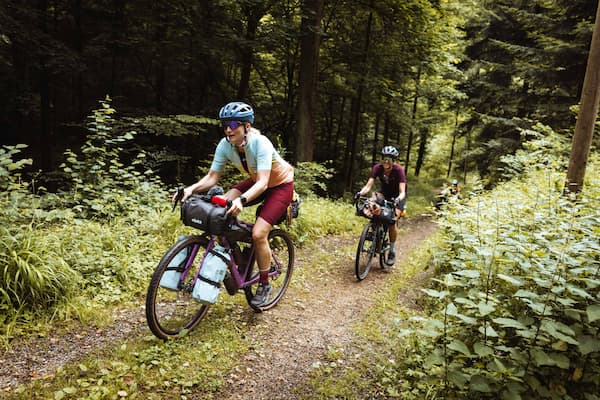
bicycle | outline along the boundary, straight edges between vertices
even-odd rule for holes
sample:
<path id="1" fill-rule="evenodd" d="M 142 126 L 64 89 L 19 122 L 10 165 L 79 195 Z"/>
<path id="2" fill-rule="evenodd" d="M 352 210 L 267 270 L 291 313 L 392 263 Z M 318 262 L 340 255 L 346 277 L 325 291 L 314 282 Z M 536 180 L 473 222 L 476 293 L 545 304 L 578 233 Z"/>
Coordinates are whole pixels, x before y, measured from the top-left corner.
<path id="1" fill-rule="evenodd" d="M 258 268 L 255 268 L 255 251 L 252 239 L 252 228 L 254 224 L 242 221 L 231 216 L 231 224 L 228 231 L 221 235 L 202 234 L 183 237 L 168 250 L 159 262 L 151 278 L 146 297 L 146 317 L 149 328 L 156 337 L 165 340 L 185 335 L 197 326 L 207 313 L 210 303 L 200 303 L 194 299 L 194 288 L 199 280 L 210 281 L 201 275 L 202 269 L 207 263 L 210 254 L 220 253 L 227 266 L 223 283 L 229 295 L 234 295 L 242 290 L 249 305 L 254 311 L 259 312 L 272 308 L 280 301 L 287 289 L 294 269 L 295 252 L 292 240 L 286 232 L 278 228 L 271 230 L 268 239 L 272 257 L 269 278 L 273 290 L 267 302 L 260 306 L 251 305 L 251 300 L 254 296 L 259 279 Z M 183 195 L 180 189 L 173 210 Z M 214 282 L 208 282 L 213 285 L 219 285 Z M 232 203 L 228 202 L 227 207 Z"/>
<path id="2" fill-rule="evenodd" d="M 356 210 L 356 215 L 368 218 L 369 222 L 364 227 L 360 237 L 356 254 L 355 265 L 355 275 L 359 281 L 364 280 L 370 271 L 372 261 L 375 256 L 379 254 L 379 264 L 382 269 L 386 269 L 391 246 L 389 239 L 389 225 L 396 222 L 396 207 L 393 201 L 382 200 L 381 205 L 369 197 L 363 196 L 356 196 L 354 203 Z"/>

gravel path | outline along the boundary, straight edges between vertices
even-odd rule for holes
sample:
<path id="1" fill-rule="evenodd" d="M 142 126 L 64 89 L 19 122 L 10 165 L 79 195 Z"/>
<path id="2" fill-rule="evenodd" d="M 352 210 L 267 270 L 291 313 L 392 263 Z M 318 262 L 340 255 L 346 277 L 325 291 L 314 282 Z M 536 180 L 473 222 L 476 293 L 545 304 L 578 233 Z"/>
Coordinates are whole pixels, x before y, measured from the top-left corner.
<path id="1" fill-rule="evenodd" d="M 354 274 L 354 255 L 339 250 L 357 245 L 357 239 L 331 239 L 320 242 L 320 246 L 326 246 L 330 252 L 338 252 L 335 263 L 327 266 L 326 272 L 319 274 L 301 288 L 290 288 L 285 299 L 305 298 L 305 300 L 285 301 L 261 316 L 270 329 L 259 330 L 249 339 L 256 345 L 228 377 L 226 391 L 215 397 L 226 400 L 251 399 L 296 400 L 311 369 L 326 360 L 328 349 L 343 349 L 352 343 L 354 326 L 363 316 L 370 306 L 386 288 L 386 283 L 392 274 L 397 273 L 407 258 L 408 253 L 435 231 L 435 224 L 427 218 L 415 218 L 407 221 L 396 242 L 396 266 L 387 272 L 380 269 L 378 265 L 374 266 L 365 280 L 358 282 Z M 420 285 L 413 285 L 412 293 L 405 293 L 399 300 L 409 307 L 413 305 Z M 297 257 L 297 265 L 301 268 L 312 256 L 308 250 Z M 307 291 L 311 296 L 295 296 L 293 291 Z"/>

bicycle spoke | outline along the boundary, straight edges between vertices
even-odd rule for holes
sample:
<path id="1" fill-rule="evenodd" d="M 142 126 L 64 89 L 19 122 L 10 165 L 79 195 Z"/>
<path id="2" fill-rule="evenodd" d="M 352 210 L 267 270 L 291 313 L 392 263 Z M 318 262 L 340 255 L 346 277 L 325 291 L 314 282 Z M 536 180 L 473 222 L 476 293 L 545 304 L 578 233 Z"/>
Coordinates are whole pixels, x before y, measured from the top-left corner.
<path id="1" fill-rule="evenodd" d="M 146 302 L 146 315 L 149 327 L 154 335 L 162 339 L 167 339 L 181 335 L 194 328 L 204 316 L 207 310 L 207 306 L 198 304 L 191 296 L 193 280 L 195 274 L 194 261 L 195 257 L 201 257 L 203 252 L 197 250 L 205 247 L 206 238 L 193 236 L 188 237 L 177 243 L 166 253 L 159 263 L 149 285 Z M 164 280 L 162 276 L 169 271 L 173 271 L 177 266 L 180 274 L 185 275 L 185 279 L 177 285 L 172 285 L 173 280 Z M 186 255 L 180 260 L 182 251 Z M 183 272 L 187 267 L 187 274 Z M 174 281 L 178 281 L 179 277 Z"/>
<path id="2" fill-rule="evenodd" d="M 294 267 L 294 248 L 291 240 L 285 231 L 274 229 L 269 236 L 269 243 L 272 258 L 271 263 L 269 283 L 273 289 L 267 302 L 260 307 L 253 307 L 250 303 L 257 285 L 251 287 L 245 288 L 246 297 L 248 302 L 255 310 L 260 311 L 272 308 L 282 297 L 287 289 Z M 256 275 L 251 271 L 249 271 L 247 278 Z"/>

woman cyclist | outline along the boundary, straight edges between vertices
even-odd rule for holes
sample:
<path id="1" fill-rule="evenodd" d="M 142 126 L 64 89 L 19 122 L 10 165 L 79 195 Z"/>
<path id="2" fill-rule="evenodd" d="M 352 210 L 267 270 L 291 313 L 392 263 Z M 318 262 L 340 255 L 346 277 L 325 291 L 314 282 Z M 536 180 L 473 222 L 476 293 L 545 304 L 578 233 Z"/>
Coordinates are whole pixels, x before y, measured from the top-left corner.
<path id="1" fill-rule="evenodd" d="M 269 232 L 286 210 L 293 198 L 294 188 L 293 178 L 294 174 L 293 167 L 280 156 L 269 139 L 252 126 L 254 122 L 254 112 L 251 106 L 242 102 L 231 102 L 220 108 L 219 117 L 226 136 L 218 143 L 209 172 L 196 183 L 184 189 L 183 201 L 194 193 L 206 191 L 218 182 L 227 163 L 231 163 L 242 172 L 246 173 L 249 177 L 235 185 L 225 194 L 225 198 L 233 202 L 227 213 L 237 216 L 245 206 L 264 202 L 261 210 L 257 216 L 252 234 L 260 277 L 259 286 L 251 303 L 259 307 L 267 301 L 271 290 L 268 279 L 268 275 L 271 262 L 271 254 L 268 242 Z"/>
<path id="2" fill-rule="evenodd" d="M 385 199 L 389 201 L 394 201 L 396 205 L 396 213 L 398 217 L 405 215 L 406 198 L 406 178 L 404 169 L 396 162 L 399 155 L 398 150 L 392 146 L 386 146 L 381 150 L 382 157 L 382 161 L 373 166 L 370 177 L 365 185 L 356 195 L 365 195 L 372 189 L 375 179 L 379 178 L 381 186 L 379 190 L 373 194 L 376 199 Z M 396 223 L 389 226 L 389 232 L 391 247 L 388 259 L 386 263 L 391 266 L 395 261 L 395 251 L 394 246 L 397 236 L 397 232 Z"/>

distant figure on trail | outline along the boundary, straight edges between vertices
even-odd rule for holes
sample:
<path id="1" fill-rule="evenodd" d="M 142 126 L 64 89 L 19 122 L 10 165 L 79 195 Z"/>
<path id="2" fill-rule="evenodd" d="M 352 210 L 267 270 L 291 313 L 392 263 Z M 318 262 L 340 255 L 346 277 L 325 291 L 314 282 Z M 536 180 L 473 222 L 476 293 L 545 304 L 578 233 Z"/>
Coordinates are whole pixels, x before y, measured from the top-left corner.
<path id="1" fill-rule="evenodd" d="M 227 212 L 235 216 L 241 213 L 244 207 L 262 202 L 263 206 L 257 216 L 252 232 L 260 278 L 259 286 L 251 303 L 256 306 L 260 306 L 266 302 L 272 289 L 268 279 L 271 262 L 271 253 L 268 241 L 268 236 L 273 227 L 285 212 L 292 201 L 294 193 L 294 171 L 292 166 L 281 157 L 269 139 L 251 126 L 254 122 L 254 111 L 250 105 L 242 102 L 230 102 L 220 109 L 219 116 L 225 136 L 218 143 L 209 172 L 196 183 L 184 189 L 183 201 L 196 192 L 204 192 L 217 184 L 227 163 L 231 163 L 241 171 L 250 177 L 235 185 L 225 194 L 225 198 L 233 202 Z"/>
<path id="2" fill-rule="evenodd" d="M 457 179 L 453 179 L 450 185 L 446 186 L 436 197 L 436 201 L 435 206 L 436 210 L 440 210 L 442 206 L 452 199 L 452 200 L 456 200 L 460 197 L 460 193 L 461 189 Z"/>
<path id="3" fill-rule="evenodd" d="M 395 202 L 396 206 L 396 218 L 406 216 L 406 177 L 404 169 L 397 162 L 399 154 L 398 150 L 392 146 L 385 146 L 381 152 L 383 160 L 372 167 L 371 174 L 366 184 L 357 194 L 357 196 L 364 196 L 372 189 L 375 179 L 379 177 L 381 188 L 373 194 L 374 199 L 383 199 Z M 397 232 L 396 223 L 389 226 L 389 232 L 391 248 L 387 262 L 388 265 L 393 265 L 395 261 L 395 250 L 394 246 L 397 236 Z"/>

